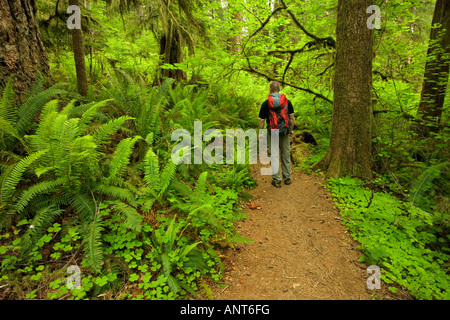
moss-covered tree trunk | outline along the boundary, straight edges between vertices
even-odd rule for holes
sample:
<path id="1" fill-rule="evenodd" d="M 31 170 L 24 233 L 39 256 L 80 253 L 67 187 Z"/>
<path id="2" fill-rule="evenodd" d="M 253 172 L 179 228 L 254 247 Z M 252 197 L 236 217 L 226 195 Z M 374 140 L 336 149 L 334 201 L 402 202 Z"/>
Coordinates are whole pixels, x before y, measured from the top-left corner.
<path id="1" fill-rule="evenodd" d="M 9 77 L 14 75 L 14 90 L 19 97 L 30 88 L 40 72 L 45 76 L 50 76 L 48 58 L 42 42 L 37 22 L 35 15 L 36 11 L 35 1 L 31 0 L 0 0 L 0 92 L 2 91 Z"/>
<path id="2" fill-rule="evenodd" d="M 160 54 L 163 58 L 163 64 L 167 64 L 174 65 L 180 63 L 184 61 L 182 39 L 178 31 L 175 27 L 173 22 L 169 20 L 168 24 L 169 26 L 167 32 L 163 34 L 160 40 Z M 172 78 L 178 81 L 187 79 L 186 73 L 182 70 L 174 68 L 172 69 L 162 69 L 161 73 L 164 79 L 164 77 Z M 162 82 L 162 79 L 158 80 Z"/>
<path id="3" fill-rule="evenodd" d="M 430 41 L 427 55 L 428 57 L 425 68 L 423 86 L 421 96 L 421 100 L 418 109 L 418 113 L 422 119 L 435 123 L 439 123 L 442 114 L 445 96 L 449 75 L 450 53 L 450 1 L 446 0 L 437 0 L 432 21 L 432 27 L 430 35 Z M 422 128 L 427 131 L 427 127 Z"/>
<path id="4" fill-rule="evenodd" d="M 373 32 L 367 26 L 367 20 L 369 16 L 366 12 L 367 8 L 373 3 L 369 0 L 339 0 L 338 5 L 336 36 L 337 43 L 335 63 L 334 86 L 334 100 L 330 144 L 326 154 L 314 167 L 326 171 L 326 176 L 336 178 L 346 176 L 368 179 L 372 178 L 371 163 L 371 149 L 372 103 L 371 99 L 372 79 Z"/>
<path id="5" fill-rule="evenodd" d="M 74 57 L 76 70 L 77 82 L 78 90 L 79 94 L 83 96 L 87 96 L 88 92 L 88 82 L 86 70 L 85 59 L 84 43 L 83 38 L 83 34 L 81 29 L 73 28 L 72 31 L 72 41 Z M 69 0 L 69 5 L 74 5 L 79 6 L 79 0 Z"/>

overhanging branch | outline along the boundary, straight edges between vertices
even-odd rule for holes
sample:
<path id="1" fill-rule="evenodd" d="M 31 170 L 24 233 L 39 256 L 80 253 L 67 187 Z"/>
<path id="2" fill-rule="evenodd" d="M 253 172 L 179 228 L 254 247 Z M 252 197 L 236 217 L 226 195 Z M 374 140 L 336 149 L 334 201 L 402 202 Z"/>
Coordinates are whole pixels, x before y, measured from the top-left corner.
<path id="1" fill-rule="evenodd" d="M 321 94 L 314 91 L 310 89 L 297 86 L 293 84 L 287 82 L 282 79 L 282 80 L 274 78 L 268 75 L 256 70 L 252 67 L 248 58 L 247 57 L 248 68 L 246 69 L 238 69 L 240 70 L 256 74 L 267 79 L 269 81 L 277 81 L 283 85 L 289 86 L 296 89 L 309 93 L 313 95 L 318 98 L 320 98 L 330 103 L 331 104 L 333 104 L 333 101 Z"/>

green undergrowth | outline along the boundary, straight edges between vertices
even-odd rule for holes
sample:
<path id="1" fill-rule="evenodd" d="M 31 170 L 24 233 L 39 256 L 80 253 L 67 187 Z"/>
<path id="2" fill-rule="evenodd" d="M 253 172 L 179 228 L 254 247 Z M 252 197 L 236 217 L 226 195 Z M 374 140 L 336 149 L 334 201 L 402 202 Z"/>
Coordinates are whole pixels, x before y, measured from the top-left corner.
<path id="1" fill-rule="evenodd" d="M 135 81 L 124 72 L 110 78 L 112 85 L 103 88 L 96 100 L 81 104 L 67 92 L 54 87 L 44 91 L 40 84 L 22 106 L 15 106 L 11 81 L 1 95 L 0 106 L 0 259 L 0 299 L 163 299 L 212 298 L 210 282 L 220 282 L 223 276 L 222 251 L 238 243 L 250 241 L 240 235 L 233 226 L 233 222 L 246 218 L 241 211 L 241 203 L 247 196 L 245 188 L 255 186 L 248 164 L 217 165 L 176 163 L 170 158 L 177 141 L 171 140 L 171 133 L 177 128 L 193 129 L 193 121 L 203 121 L 203 132 L 213 127 L 222 129 L 232 123 L 249 126 L 248 115 L 252 101 L 245 97 L 225 95 L 217 89 L 192 86 L 172 86 L 170 79 L 159 87 L 149 87 Z M 214 121 L 214 111 L 218 116 L 220 110 L 221 122 Z M 202 149 L 209 143 L 204 140 Z"/>
<path id="2" fill-rule="evenodd" d="M 381 269 L 381 278 L 389 287 L 391 291 L 396 292 L 395 283 L 406 289 L 417 299 L 450 299 L 450 267 L 449 263 L 450 253 L 449 246 L 450 242 L 449 227 L 450 215 L 437 212 L 427 212 L 406 202 L 400 200 L 387 192 L 372 192 L 367 185 L 356 179 L 343 178 L 339 179 L 330 179 L 327 188 L 330 190 L 343 219 L 343 224 L 347 226 L 354 239 L 360 243 L 359 248 L 362 252 L 361 261 L 369 265 L 378 265 Z"/>

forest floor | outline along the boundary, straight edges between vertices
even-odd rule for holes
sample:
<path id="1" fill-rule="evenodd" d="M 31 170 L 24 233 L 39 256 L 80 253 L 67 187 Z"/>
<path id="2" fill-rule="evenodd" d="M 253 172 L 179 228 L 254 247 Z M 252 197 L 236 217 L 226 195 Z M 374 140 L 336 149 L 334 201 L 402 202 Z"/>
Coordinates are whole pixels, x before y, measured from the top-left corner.
<path id="1" fill-rule="evenodd" d="M 367 266 L 359 261 L 360 253 L 357 249 L 358 245 L 347 231 L 328 191 L 323 188 L 321 177 L 294 170 L 292 174 L 292 184 L 276 188 L 271 185 L 271 176 L 260 175 L 260 165 L 254 165 L 252 174 L 258 184 L 256 188 L 248 191 L 253 197 L 243 209 L 249 218 L 238 222 L 236 226 L 242 236 L 252 239 L 251 243 L 237 245 L 233 248 L 228 248 L 224 253 L 225 276 L 223 285 L 214 287 L 214 300 L 337 300 L 403 299 L 407 297 L 392 294 L 382 282 L 381 289 L 367 290 L 367 280 L 370 275 L 366 273 Z"/>

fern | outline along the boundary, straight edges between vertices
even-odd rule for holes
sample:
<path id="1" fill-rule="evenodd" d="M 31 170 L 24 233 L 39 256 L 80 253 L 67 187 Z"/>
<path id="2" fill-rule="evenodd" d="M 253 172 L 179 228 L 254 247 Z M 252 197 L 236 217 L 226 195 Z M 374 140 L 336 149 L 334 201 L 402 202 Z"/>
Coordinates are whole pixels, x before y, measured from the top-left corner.
<path id="1" fill-rule="evenodd" d="M 95 203 L 92 198 L 82 193 L 72 193 L 70 196 L 70 202 L 76 211 L 76 212 L 80 214 L 83 221 L 87 223 L 91 222 L 93 220 L 96 213 L 95 210 Z"/>
<path id="2" fill-rule="evenodd" d="M 101 184 L 94 187 L 93 191 L 99 193 L 103 195 L 105 195 L 114 200 L 118 199 L 126 201 L 134 206 L 136 202 L 135 196 L 127 189 L 111 185 L 105 185 Z"/>
<path id="3" fill-rule="evenodd" d="M 139 214 L 135 208 L 124 203 L 119 201 L 114 201 L 112 206 L 113 210 L 122 214 L 123 214 L 124 218 L 125 224 L 131 230 L 139 232 L 141 230 L 143 217 Z"/>
<path id="4" fill-rule="evenodd" d="M 147 151 L 144 161 L 144 180 L 147 184 L 147 185 L 156 189 L 159 185 L 159 163 L 158 158 L 151 148 Z"/>
<path id="5" fill-rule="evenodd" d="M 83 113 L 80 119 L 79 125 L 79 129 L 81 133 L 87 126 L 90 121 L 98 114 L 97 111 L 99 108 L 103 107 L 106 103 L 110 101 L 111 100 L 104 100 L 93 105 Z"/>
<path id="6" fill-rule="evenodd" d="M 94 216 L 92 221 L 87 223 L 85 221 L 83 224 L 83 244 L 85 255 L 86 260 L 88 264 L 94 272 L 99 272 L 103 263 L 103 250 L 101 238 L 101 234 L 104 227 L 104 223 L 101 218 L 100 212 L 98 210 Z"/>
<path id="7" fill-rule="evenodd" d="M 61 214 L 63 210 L 59 208 L 53 204 L 47 206 L 38 210 L 35 215 L 31 222 L 30 226 L 21 238 L 21 251 L 23 255 L 29 252 L 37 241 L 43 236 L 46 230 L 51 224 L 54 219 Z"/>
<path id="8" fill-rule="evenodd" d="M 23 174 L 29 166 L 46 152 L 46 150 L 41 150 L 26 157 L 19 162 L 13 165 L 12 166 L 11 170 L 7 170 L 7 174 L 5 174 L 2 178 L 0 192 L 0 203 L 6 203 L 6 202 L 14 191 L 22 177 Z"/>
<path id="9" fill-rule="evenodd" d="M 1 117 L 0 118 L 0 130 L 2 130 L 15 138 L 20 141 L 20 142 L 28 151 L 28 146 L 17 131 L 15 127 L 9 122 L 5 119 Z"/>
<path id="10" fill-rule="evenodd" d="M 126 166 L 128 165 L 130 156 L 133 150 L 134 145 L 138 140 L 143 139 L 139 136 L 136 136 L 132 138 L 127 138 L 120 141 L 116 148 L 110 168 L 109 173 L 109 179 L 112 179 L 113 177 L 117 177 L 118 173 Z"/>
<path id="11" fill-rule="evenodd" d="M 108 137 L 119 129 L 127 120 L 131 120 L 135 118 L 127 116 L 121 116 L 123 117 L 116 118 L 111 120 L 107 123 L 103 125 L 99 128 L 97 130 L 94 134 L 94 139 L 96 140 L 97 144 L 103 144 L 107 142 L 108 142 Z"/>
<path id="12" fill-rule="evenodd" d="M 0 101 L 0 117 L 7 121 L 11 123 L 13 123 L 18 120 L 17 119 L 17 115 L 16 113 L 13 105 L 14 101 L 14 94 L 12 77 L 10 77 L 7 82 L 2 94 L 2 97 Z"/>
<path id="13" fill-rule="evenodd" d="M 22 136 L 19 133 L 16 128 L 17 118 L 16 108 L 14 105 L 14 93 L 13 86 L 12 77 L 10 77 L 7 82 L 2 94 L 0 102 L 0 129 L 15 138 L 19 140 L 22 145 L 27 148 Z M 3 140 L 3 147 L 6 151 L 8 148 L 8 144 Z"/>
<path id="14" fill-rule="evenodd" d="M 410 202 L 411 205 L 414 205 L 415 202 L 419 202 L 427 191 L 432 187 L 432 183 L 435 178 L 438 177 L 444 167 L 446 167 L 450 162 L 445 162 L 435 165 L 431 166 L 424 171 L 412 185 L 412 192 Z"/>
<path id="15" fill-rule="evenodd" d="M 54 190 L 54 188 L 63 184 L 67 179 L 61 178 L 56 180 L 43 181 L 35 184 L 23 192 L 18 201 L 16 202 L 15 207 L 16 212 L 20 214 L 25 208 L 31 200 L 39 194 L 43 194 Z"/>
<path id="16" fill-rule="evenodd" d="M 19 108 L 17 112 L 18 118 L 17 127 L 17 131 L 21 134 L 25 134 L 31 127 L 33 120 L 34 115 L 40 112 L 48 101 L 51 98 L 59 94 L 67 94 L 67 91 L 58 88 L 62 86 L 62 84 L 56 84 L 49 88 L 43 91 L 41 87 L 37 83 L 37 88 L 31 91 L 29 97 Z"/>
<path id="17" fill-rule="evenodd" d="M 160 198 L 165 192 L 171 183 L 175 176 L 175 172 L 178 165 L 171 161 L 169 161 L 162 172 L 161 175 L 159 187 L 158 197 Z"/>
<path id="18" fill-rule="evenodd" d="M 158 91 L 158 94 L 162 96 L 167 96 L 172 90 L 172 86 L 175 81 L 175 79 L 169 78 L 167 80 L 166 78 L 160 87 Z"/>
<path id="19" fill-rule="evenodd" d="M 57 108 L 58 100 L 52 100 L 45 105 L 41 113 L 39 126 L 36 131 L 35 134 L 29 137 L 31 148 L 34 150 L 41 150 L 48 146 L 51 135 L 54 118 L 58 115 L 57 112 Z"/>
<path id="20" fill-rule="evenodd" d="M 208 172 L 206 171 L 202 173 L 201 173 L 197 181 L 195 188 L 195 192 L 197 196 L 198 197 L 200 198 L 205 196 L 206 184 L 207 174 Z"/>

